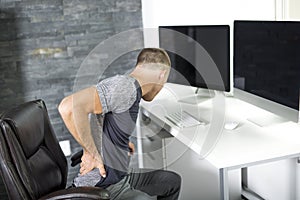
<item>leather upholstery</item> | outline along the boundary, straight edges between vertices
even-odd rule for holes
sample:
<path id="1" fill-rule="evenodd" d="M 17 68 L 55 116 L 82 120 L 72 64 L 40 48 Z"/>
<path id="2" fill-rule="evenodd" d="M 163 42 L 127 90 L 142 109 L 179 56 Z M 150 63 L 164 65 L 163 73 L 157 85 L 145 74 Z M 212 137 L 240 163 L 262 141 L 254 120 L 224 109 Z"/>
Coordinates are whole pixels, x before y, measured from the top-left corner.
<path id="1" fill-rule="evenodd" d="M 45 199 L 49 200 L 66 199 L 71 199 L 75 197 L 76 195 L 76 200 L 83 199 L 81 200 L 92 199 L 109 199 L 109 193 L 104 191 L 102 188 L 96 187 L 78 187 L 76 188 L 71 188 L 64 190 L 60 190 L 52 193 L 41 198 L 40 200 L 45 200 Z"/>
<path id="2" fill-rule="evenodd" d="M 79 151 L 72 156 L 71 159 L 71 166 L 73 167 L 80 163 L 81 163 L 81 158 L 83 155 L 83 150 L 81 150 Z"/>
<path id="3" fill-rule="evenodd" d="M 79 188 L 72 189 L 73 193 L 69 194 L 71 190 L 65 190 L 68 170 L 67 161 L 59 145 L 50 122 L 45 104 L 42 100 L 38 100 L 29 102 L 7 111 L 0 116 L 0 144 L 1 174 L 10 198 L 13 199 L 38 199 L 51 193 L 52 198 L 55 192 L 59 195 L 68 194 L 68 199 L 81 193 L 78 197 L 87 196 L 86 191 Z M 94 188 L 94 190 L 99 193 L 103 192 L 102 197 L 99 196 L 95 199 L 108 199 L 109 196 L 107 191 L 100 188 Z M 93 190 L 91 187 L 88 191 Z"/>

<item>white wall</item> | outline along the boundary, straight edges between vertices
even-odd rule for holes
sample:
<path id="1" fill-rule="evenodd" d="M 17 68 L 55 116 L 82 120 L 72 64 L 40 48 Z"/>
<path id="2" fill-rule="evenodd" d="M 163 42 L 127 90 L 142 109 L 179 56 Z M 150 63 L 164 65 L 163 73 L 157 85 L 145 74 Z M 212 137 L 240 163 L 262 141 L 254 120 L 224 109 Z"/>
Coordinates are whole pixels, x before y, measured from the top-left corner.
<path id="1" fill-rule="evenodd" d="M 233 47 L 233 35 L 232 33 L 234 20 L 277 20 L 300 19 L 300 0 L 142 0 L 143 23 L 145 30 L 145 47 L 158 46 L 158 34 L 157 27 L 161 25 L 197 25 L 220 24 L 227 24 L 231 26 L 231 56 Z M 296 199 L 296 181 L 293 174 L 300 174 L 295 169 L 295 160 L 287 160 L 256 167 L 249 168 L 249 187 L 257 191 L 264 198 L 274 200 L 283 200 Z M 231 68 L 233 62 L 231 57 Z"/>
<path id="2" fill-rule="evenodd" d="M 160 25 L 191 25 L 224 24 L 233 25 L 233 20 L 256 20 L 274 20 L 276 16 L 276 4 L 274 0 L 142 0 L 142 8 L 143 24 L 144 28 L 156 28 Z M 145 37 L 145 45 L 148 46 L 158 45 L 158 34 L 155 42 L 152 37 Z"/>
<path id="3" fill-rule="evenodd" d="M 142 0 L 143 19 L 144 27 L 147 28 L 154 28 L 160 25 L 165 25 L 200 24 L 223 23 L 230 24 L 235 19 L 275 19 L 275 0 L 269 0 L 221 0 Z"/>
<path id="4" fill-rule="evenodd" d="M 285 18 L 288 20 L 300 20 L 300 1 L 298 0 L 286 0 L 285 5 L 285 10 L 286 10 L 285 14 Z"/>

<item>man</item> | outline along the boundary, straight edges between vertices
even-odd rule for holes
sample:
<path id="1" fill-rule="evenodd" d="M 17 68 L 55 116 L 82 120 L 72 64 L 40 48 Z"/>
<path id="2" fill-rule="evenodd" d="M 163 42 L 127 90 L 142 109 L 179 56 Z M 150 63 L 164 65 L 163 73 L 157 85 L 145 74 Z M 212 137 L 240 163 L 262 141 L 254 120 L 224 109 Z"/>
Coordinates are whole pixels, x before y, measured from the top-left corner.
<path id="1" fill-rule="evenodd" d="M 139 53 L 135 69 L 128 75 L 119 75 L 103 80 L 96 85 L 82 90 L 71 95 L 63 99 L 59 106 L 59 111 L 68 129 L 74 137 L 83 148 L 83 153 L 80 171 L 80 176 L 74 180 L 75 186 L 92 185 L 105 188 L 111 192 L 112 199 L 157 199 L 178 199 L 181 184 L 181 180 L 180 176 L 173 172 L 160 170 L 147 171 L 139 170 L 128 172 L 130 156 L 128 155 L 134 151 L 134 145 L 128 140 L 135 128 L 139 107 L 139 103 L 142 97 L 146 101 L 151 101 L 158 93 L 162 88 L 168 77 L 171 63 L 167 54 L 164 50 L 156 48 L 145 48 Z M 98 150 L 92 137 L 88 116 L 91 113 L 103 115 L 102 152 L 102 157 Z"/>

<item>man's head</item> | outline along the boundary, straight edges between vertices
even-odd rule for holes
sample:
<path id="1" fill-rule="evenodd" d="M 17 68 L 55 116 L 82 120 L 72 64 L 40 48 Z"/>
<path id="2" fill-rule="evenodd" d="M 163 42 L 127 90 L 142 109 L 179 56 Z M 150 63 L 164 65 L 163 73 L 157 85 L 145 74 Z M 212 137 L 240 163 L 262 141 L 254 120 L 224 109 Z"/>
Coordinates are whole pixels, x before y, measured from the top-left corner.
<path id="1" fill-rule="evenodd" d="M 160 77 L 163 76 L 164 76 L 165 80 L 164 84 L 166 82 L 170 71 L 171 63 L 170 59 L 166 51 L 160 48 L 144 48 L 139 54 L 137 58 L 136 67 L 140 67 L 144 69 L 155 71 L 159 73 L 160 73 Z M 156 82 L 159 83 L 161 82 Z"/>
<path id="2" fill-rule="evenodd" d="M 150 64 L 158 64 L 159 66 L 163 66 L 166 68 L 164 69 L 169 69 L 171 65 L 170 59 L 166 51 L 162 49 L 158 48 L 144 48 L 139 54 L 137 60 L 136 67 L 137 65 Z"/>
<path id="3" fill-rule="evenodd" d="M 135 71 L 134 69 L 133 75 L 138 76 L 140 82 L 142 82 L 142 89 L 144 89 L 144 94 L 143 98 L 146 100 L 152 100 L 156 95 L 162 88 L 164 84 L 167 80 L 169 75 L 171 64 L 170 59 L 166 51 L 162 49 L 158 48 L 144 48 L 139 54 L 137 59 Z"/>

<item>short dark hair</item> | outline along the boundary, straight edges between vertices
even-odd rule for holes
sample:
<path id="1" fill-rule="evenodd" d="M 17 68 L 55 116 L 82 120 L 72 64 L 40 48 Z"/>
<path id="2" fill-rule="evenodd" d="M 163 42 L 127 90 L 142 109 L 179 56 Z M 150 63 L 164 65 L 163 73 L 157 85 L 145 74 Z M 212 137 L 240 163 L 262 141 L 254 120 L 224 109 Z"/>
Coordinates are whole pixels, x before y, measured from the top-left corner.
<path id="1" fill-rule="evenodd" d="M 164 49 L 158 48 L 144 48 L 139 54 L 137 58 L 136 66 L 140 64 L 151 63 L 160 64 L 165 65 L 170 67 L 171 65 L 170 59 L 167 53 Z"/>

